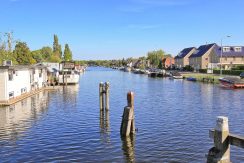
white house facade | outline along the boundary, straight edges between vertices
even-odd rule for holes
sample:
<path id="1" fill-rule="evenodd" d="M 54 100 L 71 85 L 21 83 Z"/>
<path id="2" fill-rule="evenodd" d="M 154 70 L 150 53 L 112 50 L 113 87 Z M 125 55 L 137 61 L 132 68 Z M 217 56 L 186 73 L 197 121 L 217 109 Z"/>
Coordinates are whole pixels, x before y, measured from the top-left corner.
<path id="1" fill-rule="evenodd" d="M 2 102 L 6 102 L 11 99 L 14 98 L 18 97 L 24 94 L 41 88 L 44 86 L 47 79 L 47 72 L 45 67 L 43 66 L 0 66 L 0 101 Z"/>

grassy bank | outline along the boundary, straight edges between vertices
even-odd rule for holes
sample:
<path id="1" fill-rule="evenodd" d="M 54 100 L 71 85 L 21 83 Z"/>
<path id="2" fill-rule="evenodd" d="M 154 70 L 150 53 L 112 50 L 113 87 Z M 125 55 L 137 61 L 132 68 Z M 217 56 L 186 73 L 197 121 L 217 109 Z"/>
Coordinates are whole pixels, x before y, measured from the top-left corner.
<path id="1" fill-rule="evenodd" d="M 182 74 L 184 78 L 191 77 L 192 77 L 196 78 L 198 82 L 203 82 L 203 79 L 210 79 L 212 80 L 213 78 L 213 82 L 210 83 L 219 84 L 219 80 L 217 80 L 221 77 L 218 75 L 208 74 L 194 73 L 185 73 L 187 74 Z"/>

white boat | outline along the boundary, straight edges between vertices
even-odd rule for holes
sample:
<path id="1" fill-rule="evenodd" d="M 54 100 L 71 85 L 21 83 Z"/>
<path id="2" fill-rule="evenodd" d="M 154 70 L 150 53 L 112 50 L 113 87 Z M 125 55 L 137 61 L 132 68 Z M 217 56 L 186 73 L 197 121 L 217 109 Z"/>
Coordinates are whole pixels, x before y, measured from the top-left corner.
<path id="1" fill-rule="evenodd" d="M 60 84 L 67 84 L 65 83 L 70 84 L 77 84 L 79 83 L 79 79 L 80 77 L 79 72 L 75 70 L 70 70 L 72 71 L 64 71 L 59 73 L 59 77 L 58 80 Z"/>
<path id="2" fill-rule="evenodd" d="M 176 72 L 172 72 L 170 73 L 172 78 L 175 79 L 183 79 L 183 77 L 180 73 Z"/>

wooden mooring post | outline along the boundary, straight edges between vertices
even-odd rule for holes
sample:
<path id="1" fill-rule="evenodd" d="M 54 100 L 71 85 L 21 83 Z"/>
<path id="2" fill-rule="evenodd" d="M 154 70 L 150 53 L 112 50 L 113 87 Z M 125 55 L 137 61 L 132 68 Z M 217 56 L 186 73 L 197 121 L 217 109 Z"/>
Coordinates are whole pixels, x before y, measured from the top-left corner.
<path id="1" fill-rule="evenodd" d="M 230 145 L 234 145 L 238 147 L 244 148 L 244 137 L 231 134 L 229 132 L 228 118 L 227 117 L 219 116 L 217 118 L 215 129 L 209 131 L 209 137 L 214 139 L 214 147 L 211 148 L 208 153 L 207 158 L 207 163 L 230 163 Z"/>
<path id="2" fill-rule="evenodd" d="M 102 81 L 99 85 L 99 99 L 100 111 L 105 111 L 103 110 L 109 111 L 109 93 L 110 91 L 109 92 L 110 85 L 109 87 L 109 82 L 102 83 Z"/>
<path id="3" fill-rule="evenodd" d="M 135 132 L 135 128 L 134 111 L 134 93 L 132 92 L 128 92 L 127 95 L 127 105 L 124 109 L 123 115 L 122 118 L 121 126 L 120 131 L 121 136 L 129 136 L 130 134 L 134 134 Z"/>

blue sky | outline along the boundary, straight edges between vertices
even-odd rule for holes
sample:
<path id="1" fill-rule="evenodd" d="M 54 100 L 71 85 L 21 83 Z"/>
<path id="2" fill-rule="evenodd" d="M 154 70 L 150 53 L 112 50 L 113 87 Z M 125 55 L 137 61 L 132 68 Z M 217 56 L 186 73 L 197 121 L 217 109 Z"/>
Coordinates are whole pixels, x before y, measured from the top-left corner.
<path id="1" fill-rule="evenodd" d="M 145 56 L 150 50 L 162 49 L 168 53 L 176 55 L 184 48 L 194 46 L 198 47 L 203 44 L 215 42 L 219 44 L 221 39 L 230 34 L 231 38 L 223 39 L 223 44 L 234 45 L 244 45 L 244 0 L 0 0 L 0 21 L 0 33 L 13 31 L 15 39 L 27 42 L 32 51 L 48 45 L 52 47 L 53 39 L 53 34 L 57 34 L 62 45 L 68 43 L 73 52 L 73 58 L 78 59 L 114 59 L 131 57 Z"/>

